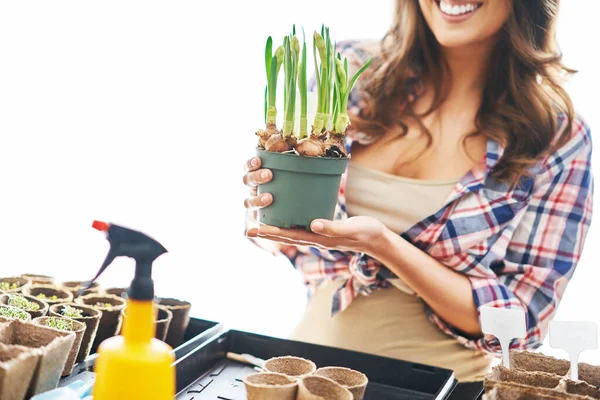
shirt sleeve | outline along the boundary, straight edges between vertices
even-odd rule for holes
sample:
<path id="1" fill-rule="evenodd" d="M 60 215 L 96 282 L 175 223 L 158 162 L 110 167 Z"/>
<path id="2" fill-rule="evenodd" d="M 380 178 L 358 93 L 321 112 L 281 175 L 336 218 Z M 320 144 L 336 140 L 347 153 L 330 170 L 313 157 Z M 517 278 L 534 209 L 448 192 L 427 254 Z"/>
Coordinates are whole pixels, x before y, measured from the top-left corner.
<path id="1" fill-rule="evenodd" d="M 483 306 L 521 309 L 526 313 L 527 338 L 512 341 L 511 348 L 523 350 L 538 348 L 546 335 L 549 322 L 552 318 L 580 258 L 592 215 L 593 179 L 591 173 L 591 157 L 592 145 L 589 127 L 582 120 L 574 120 L 572 137 L 561 149 L 548 158 L 535 180 L 532 197 L 508 245 L 505 258 L 498 261 L 498 268 L 494 267 L 495 277 L 469 277 L 472 285 L 474 301 L 478 309 Z M 429 309 L 429 317 L 440 329 L 468 347 L 492 353 L 500 353 L 500 343 L 492 336 L 487 335 L 479 339 L 471 339 L 442 320 Z"/>

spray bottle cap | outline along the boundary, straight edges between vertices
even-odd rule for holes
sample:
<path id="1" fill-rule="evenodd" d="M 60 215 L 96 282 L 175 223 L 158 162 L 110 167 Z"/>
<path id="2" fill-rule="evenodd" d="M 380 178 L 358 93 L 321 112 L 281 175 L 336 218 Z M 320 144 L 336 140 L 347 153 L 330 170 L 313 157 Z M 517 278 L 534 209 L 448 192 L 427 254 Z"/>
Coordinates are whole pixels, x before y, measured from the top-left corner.
<path id="1" fill-rule="evenodd" d="M 152 279 L 152 264 L 154 260 L 167 251 L 159 242 L 140 232 L 120 226 L 99 221 L 94 221 L 92 225 L 95 229 L 102 231 L 106 233 L 106 237 L 110 244 L 110 248 L 106 258 L 96 276 L 90 281 L 79 291 L 79 295 L 85 292 L 114 260 L 117 257 L 124 256 L 129 257 L 134 259 L 136 263 L 135 274 L 128 291 L 128 298 L 136 300 L 152 300 L 154 297 L 154 287 Z"/>

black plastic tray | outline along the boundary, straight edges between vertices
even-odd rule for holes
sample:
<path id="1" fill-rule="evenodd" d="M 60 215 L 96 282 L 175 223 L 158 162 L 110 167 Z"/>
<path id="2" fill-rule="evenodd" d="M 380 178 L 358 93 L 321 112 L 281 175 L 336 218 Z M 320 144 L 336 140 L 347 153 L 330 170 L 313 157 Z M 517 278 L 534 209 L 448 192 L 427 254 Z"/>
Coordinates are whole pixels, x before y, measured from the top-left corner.
<path id="1" fill-rule="evenodd" d="M 177 400 L 241 400 L 246 399 L 245 388 L 241 380 L 245 375 L 254 372 L 253 368 L 227 359 L 226 352 L 232 352 L 240 354 L 247 353 L 263 359 L 285 355 L 292 355 L 304 357 L 313 361 L 319 366 L 342 366 L 362 371 L 370 378 L 365 400 L 447 400 L 456 385 L 453 372 L 445 369 L 362 353 L 300 342 L 285 340 L 232 330 L 221 333 L 176 361 L 176 368 L 178 377 Z"/>
<path id="2" fill-rule="evenodd" d="M 173 350 L 176 359 L 180 359 L 196 348 L 217 335 L 223 331 L 223 326 L 219 323 L 195 318 L 191 318 L 187 329 L 184 335 L 184 342 Z M 95 380 L 95 374 L 93 370 L 94 365 L 97 358 L 97 354 L 92 354 L 84 361 L 75 365 L 73 372 L 68 376 L 62 378 L 59 383 L 59 387 L 65 386 L 76 380 L 81 380 L 86 382 Z"/>

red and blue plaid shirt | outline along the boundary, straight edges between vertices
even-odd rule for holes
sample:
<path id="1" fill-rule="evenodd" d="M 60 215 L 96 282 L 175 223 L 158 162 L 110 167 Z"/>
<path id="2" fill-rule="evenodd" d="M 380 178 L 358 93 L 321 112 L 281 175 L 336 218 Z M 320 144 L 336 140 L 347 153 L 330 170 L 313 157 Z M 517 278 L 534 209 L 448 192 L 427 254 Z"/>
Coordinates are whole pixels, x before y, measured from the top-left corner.
<path id="1" fill-rule="evenodd" d="M 515 188 L 499 181 L 489 174 L 502 156 L 503 148 L 493 141 L 488 141 L 486 158 L 458 182 L 443 208 L 399 235 L 446 266 L 465 275 L 470 279 L 476 307 L 487 306 L 523 309 L 527 316 L 527 338 L 513 342 L 512 348 L 527 349 L 539 347 L 547 331 L 547 326 L 554 313 L 579 260 L 591 219 L 593 186 L 591 167 L 592 144 L 589 127 L 578 117 L 573 122 L 570 138 L 560 149 L 540 159 L 529 177 L 523 177 Z M 334 294 L 331 313 L 343 312 L 358 295 L 368 295 L 375 290 L 391 287 L 388 278 L 395 278 L 392 272 L 376 260 L 364 254 L 306 247 L 285 246 L 281 251 L 301 273 L 309 289 L 313 290 L 328 280 L 342 280 L 346 283 Z M 443 320 L 424 303 L 426 313 L 435 325 L 467 347 L 496 353 L 500 350 L 498 341 L 489 335 L 479 339 L 469 338 Z M 345 174 L 340 188 L 335 219 L 346 219 L 345 192 Z M 344 54 L 355 66 L 365 61 L 362 54 L 346 43 Z M 560 117 L 557 135 L 564 131 L 568 121 Z M 350 109 L 359 107 L 359 96 L 352 96 Z M 347 143 L 349 150 L 353 139 L 349 135 Z"/>

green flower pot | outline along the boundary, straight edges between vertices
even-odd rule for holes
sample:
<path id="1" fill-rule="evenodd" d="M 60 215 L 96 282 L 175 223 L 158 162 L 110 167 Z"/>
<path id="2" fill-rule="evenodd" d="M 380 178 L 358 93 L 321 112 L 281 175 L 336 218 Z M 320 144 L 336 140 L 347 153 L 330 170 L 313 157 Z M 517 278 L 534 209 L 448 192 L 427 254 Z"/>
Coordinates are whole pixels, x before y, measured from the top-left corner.
<path id="1" fill-rule="evenodd" d="M 316 219 L 322 219 L 333 220 L 342 176 L 346 169 L 350 158 L 332 158 L 299 156 L 293 153 L 279 153 L 257 150 L 257 156 L 262 160 L 262 168 L 270 169 L 273 174 L 273 178 L 270 182 L 260 185 L 258 190 L 259 194 L 268 193 L 273 194 L 273 203 L 259 211 L 259 223 L 284 228 L 301 228 L 310 230 L 310 223 Z"/>

